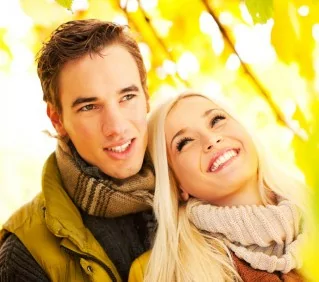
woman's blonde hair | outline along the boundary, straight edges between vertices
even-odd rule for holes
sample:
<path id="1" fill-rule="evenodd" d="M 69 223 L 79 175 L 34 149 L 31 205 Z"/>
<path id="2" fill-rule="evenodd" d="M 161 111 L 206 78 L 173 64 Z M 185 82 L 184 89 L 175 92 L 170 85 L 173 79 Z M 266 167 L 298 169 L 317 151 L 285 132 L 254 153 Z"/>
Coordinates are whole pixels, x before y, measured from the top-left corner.
<path id="1" fill-rule="evenodd" d="M 232 260 L 229 250 L 221 241 L 211 235 L 197 229 L 189 220 L 189 212 L 192 207 L 203 202 L 192 198 L 184 203 L 180 201 L 179 190 L 175 177 L 169 166 L 165 138 L 165 123 L 166 117 L 172 108 L 182 99 L 193 96 L 201 96 L 210 100 L 222 108 L 234 118 L 240 122 L 236 115 L 230 112 L 229 108 L 220 101 L 215 100 L 208 96 L 192 92 L 182 94 L 163 103 L 155 109 L 149 119 L 149 149 L 154 165 L 156 177 L 156 183 L 154 201 L 154 211 L 158 222 L 158 226 L 154 244 L 144 281 L 153 282 L 185 282 L 190 281 L 194 282 L 223 281 L 241 281 Z M 300 200 L 300 191 L 303 186 L 284 172 L 281 172 L 267 160 L 268 154 L 264 153 L 258 141 L 251 135 L 257 151 L 259 163 L 258 170 L 260 192 L 264 204 L 274 204 L 269 196 L 269 191 L 289 199 L 299 206 Z"/>

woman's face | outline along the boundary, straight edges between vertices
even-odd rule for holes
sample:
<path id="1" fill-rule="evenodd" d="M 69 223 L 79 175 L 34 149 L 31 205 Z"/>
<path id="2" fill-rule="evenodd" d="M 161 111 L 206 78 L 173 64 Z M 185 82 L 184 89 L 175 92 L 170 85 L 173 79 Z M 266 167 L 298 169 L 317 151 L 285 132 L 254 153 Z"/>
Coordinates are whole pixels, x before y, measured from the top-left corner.
<path id="1" fill-rule="evenodd" d="M 253 187 L 257 188 L 257 180 L 258 158 L 254 145 L 251 138 L 242 126 L 222 109 L 211 101 L 206 98 L 198 96 L 190 96 L 182 99 L 173 107 L 167 116 L 165 123 L 166 142 L 170 166 L 174 172 L 181 189 L 188 194 L 200 199 L 216 205 L 227 205 L 236 201 L 236 197 L 240 197 L 244 190 Z"/>

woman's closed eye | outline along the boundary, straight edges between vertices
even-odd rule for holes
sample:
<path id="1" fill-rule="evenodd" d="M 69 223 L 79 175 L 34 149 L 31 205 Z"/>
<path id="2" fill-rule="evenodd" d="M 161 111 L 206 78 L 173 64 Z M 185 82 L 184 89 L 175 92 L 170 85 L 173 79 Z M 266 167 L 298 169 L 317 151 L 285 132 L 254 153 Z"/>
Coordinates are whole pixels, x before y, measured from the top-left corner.
<path id="1" fill-rule="evenodd" d="M 177 142 L 176 147 L 179 152 L 182 150 L 185 145 L 191 141 L 195 140 L 194 139 L 187 137 L 185 137 L 181 139 Z"/>
<path id="2" fill-rule="evenodd" d="M 225 116 L 221 114 L 218 114 L 216 115 L 212 118 L 210 123 L 211 127 L 213 127 L 222 120 L 226 119 L 226 116 Z"/>

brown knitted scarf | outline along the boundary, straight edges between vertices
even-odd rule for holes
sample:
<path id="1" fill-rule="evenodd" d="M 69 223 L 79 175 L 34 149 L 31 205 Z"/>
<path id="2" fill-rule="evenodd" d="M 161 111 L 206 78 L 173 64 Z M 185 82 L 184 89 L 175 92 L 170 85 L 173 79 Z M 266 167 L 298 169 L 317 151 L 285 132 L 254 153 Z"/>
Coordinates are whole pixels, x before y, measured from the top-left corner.
<path id="1" fill-rule="evenodd" d="M 95 167 L 89 165 L 79 156 L 71 142 L 66 142 L 59 140 L 56 152 L 57 161 L 65 189 L 75 204 L 83 211 L 91 215 L 106 217 L 117 217 L 150 209 L 150 205 L 153 199 L 153 195 L 155 180 L 153 169 L 150 158 L 146 155 L 142 168 L 139 173 L 124 180 L 114 179 L 104 174 Z"/>

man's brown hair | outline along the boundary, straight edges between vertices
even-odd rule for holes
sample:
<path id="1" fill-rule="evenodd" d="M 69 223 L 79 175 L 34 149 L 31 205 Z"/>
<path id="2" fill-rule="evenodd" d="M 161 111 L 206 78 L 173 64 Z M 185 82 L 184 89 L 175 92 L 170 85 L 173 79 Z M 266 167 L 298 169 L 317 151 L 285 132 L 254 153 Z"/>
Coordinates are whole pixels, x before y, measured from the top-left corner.
<path id="1" fill-rule="evenodd" d="M 59 85 L 58 80 L 60 71 L 67 62 L 77 59 L 87 54 L 98 54 L 102 56 L 101 50 L 108 45 L 117 44 L 122 46 L 133 56 L 138 68 L 142 86 L 148 100 L 147 81 L 147 75 L 142 57 L 136 41 L 128 32 L 128 27 L 111 22 L 94 19 L 88 19 L 86 20 L 80 20 L 70 21 L 62 24 L 52 33 L 48 42 L 44 43 L 37 56 L 38 65 L 37 70 L 43 91 L 43 100 L 52 104 L 55 109 L 62 114 L 62 107 L 59 95 Z"/>

